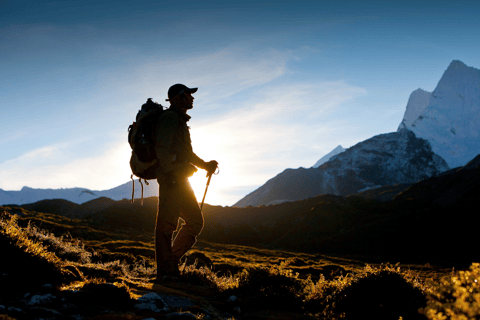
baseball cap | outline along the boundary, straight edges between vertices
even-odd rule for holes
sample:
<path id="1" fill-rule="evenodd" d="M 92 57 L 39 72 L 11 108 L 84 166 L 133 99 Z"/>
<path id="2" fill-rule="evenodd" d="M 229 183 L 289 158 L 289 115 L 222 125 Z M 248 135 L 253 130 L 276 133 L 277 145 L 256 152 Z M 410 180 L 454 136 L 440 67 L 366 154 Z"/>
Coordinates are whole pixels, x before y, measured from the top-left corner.
<path id="1" fill-rule="evenodd" d="M 199 89 L 197 88 L 189 88 L 186 86 L 182 84 L 175 84 L 170 87 L 168 91 L 168 99 L 165 100 L 168 101 L 176 96 L 185 92 L 190 93 L 194 93 Z"/>

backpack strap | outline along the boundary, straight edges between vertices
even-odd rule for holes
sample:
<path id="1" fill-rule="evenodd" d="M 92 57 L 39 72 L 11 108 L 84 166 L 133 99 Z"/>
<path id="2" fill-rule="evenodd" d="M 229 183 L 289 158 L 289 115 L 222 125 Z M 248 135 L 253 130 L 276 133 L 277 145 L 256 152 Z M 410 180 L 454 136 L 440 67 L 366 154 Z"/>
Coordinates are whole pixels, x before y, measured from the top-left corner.
<path id="1" fill-rule="evenodd" d="M 133 174 L 131 175 L 132 185 L 132 196 L 131 203 L 134 203 L 134 192 L 135 188 L 134 183 Z"/>
<path id="2" fill-rule="evenodd" d="M 144 191 L 143 183 L 141 182 L 142 178 L 139 178 L 139 182 L 141 185 L 141 205 L 143 205 Z M 131 203 L 134 203 L 134 196 L 135 186 L 133 176 L 134 176 L 132 173 L 131 177 L 132 181 L 132 198 Z M 145 178 L 144 180 L 145 184 L 148 186 L 149 184 L 147 180 Z"/>

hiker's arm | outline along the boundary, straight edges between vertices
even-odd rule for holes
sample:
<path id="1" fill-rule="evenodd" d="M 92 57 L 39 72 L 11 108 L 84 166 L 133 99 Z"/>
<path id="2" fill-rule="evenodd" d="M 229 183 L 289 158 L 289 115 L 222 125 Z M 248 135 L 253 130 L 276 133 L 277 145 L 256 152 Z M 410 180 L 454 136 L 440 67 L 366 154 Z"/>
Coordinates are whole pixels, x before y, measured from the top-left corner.
<path id="1" fill-rule="evenodd" d="M 175 113 L 171 112 L 167 112 L 159 118 L 157 123 L 155 132 L 156 142 L 155 150 L 161 173 L 166 173 L 173 170 L 174 168 L 172 164 L 173 156 L 170 152 L 175 132 L 178 125 L 178 117 Z"/>
<path id="2" fill-rule="evenodd" d="M 191 163 L 197 167 L 204 169 L 206 165 L 206 162 L 199 157 L 192 151 L 191 157 L 190 159 L 190 163 Z"/>
<path id="3" fill-rule="evenodd" d="M 218 164 L 218 162 L 214 160 L 210 161 L 211 162 L 206 162 L 200 158 L 192 151 L 192 154 L 190 162 L 195 165 L 195 166 L 203 169 L 207 171 L 207 176 L 212 174 L 216 171 Z"/>

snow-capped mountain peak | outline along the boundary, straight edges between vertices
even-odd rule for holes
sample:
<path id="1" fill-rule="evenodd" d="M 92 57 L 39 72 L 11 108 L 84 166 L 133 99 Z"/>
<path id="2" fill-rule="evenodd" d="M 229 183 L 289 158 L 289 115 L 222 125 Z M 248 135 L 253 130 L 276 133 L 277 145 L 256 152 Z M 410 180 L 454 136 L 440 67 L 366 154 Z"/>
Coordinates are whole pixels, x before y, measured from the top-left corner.
<path id="1" fill-rule="evenodd" d="M 422 102 L 426 95 L 420 99 L 415 99 L 416 103 L 414 103 L 409 114 L 410 99 L 404 119 L 398 129 L 406 128 L 414 132 L 417 137 L 428 140 L 432 146 L 433 152 L 443 157 L 452 168 L 464 165 L 478 154 L 480 149 L 480 70 L 466 66 L 462 61 L 454 60 L 447 69 L 428 100 L 425 107 L 421 108 Z M 411 121 L 415 116 L 414 110 L 421 110 L 415 120 Z"/>
<path id="2" fill-rule="evenodd" d="M 324 156 L 315 163 L 312 167 L 313 168 L 317 168 L 326 162 L 327 162 L 334 156 L 345 151 L 347 149 L 345 149 L 340 145 L 339 145 L 329 153 Z"/>
<path id="3" fill-rule="evenodd" d="M 410 127 L 412 124 L 424 110 L 428 104 L 432 93 L 423 90 L 420 88 L 411 93 L 407 105 L 403 120 L 402 121 L 397 130 Z"/>

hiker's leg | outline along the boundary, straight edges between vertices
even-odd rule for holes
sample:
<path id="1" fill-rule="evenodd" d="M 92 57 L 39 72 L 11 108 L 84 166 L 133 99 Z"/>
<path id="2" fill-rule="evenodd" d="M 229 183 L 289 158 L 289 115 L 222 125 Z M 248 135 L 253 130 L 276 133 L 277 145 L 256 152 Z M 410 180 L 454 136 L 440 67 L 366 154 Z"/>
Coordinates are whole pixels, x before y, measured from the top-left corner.
<path id="1" fill-rule="evenodd" d="M 187 178 L 181 182 L 181 197 L 180 206 L 181 204 L 180 216 L 184 221 L 181 228 L 175 238 L 172 248 L 173 259 L 178 261 L 196 242 L 196 237 L 199 235 L 203 228 L 204 222 L 203 216 L 199 207 L 197 200 L 188 180 Z"/>
<path id="2" fill-rule="evenodd" d="M 162 272 L 166 269 L 170 269 L 173 264 L 177 265 L 177 260 L 172 259 L 172 236 L 177 227 L 180 208 L 176 197 L 177 193 L 176 190 L 170 190 L 165 183 L 159 185 L 159 196 L 155 232 L 155 258 L 157 266 L 157 274 Z"/>

